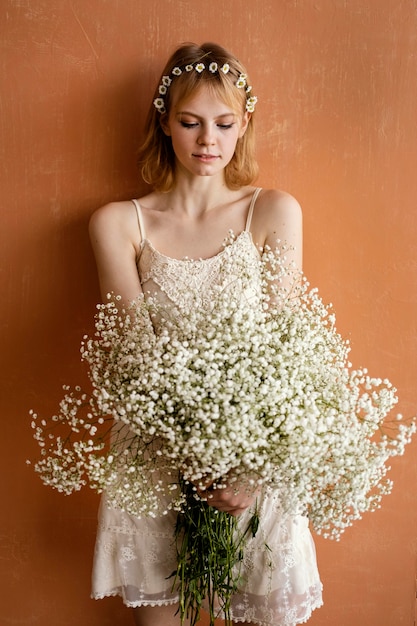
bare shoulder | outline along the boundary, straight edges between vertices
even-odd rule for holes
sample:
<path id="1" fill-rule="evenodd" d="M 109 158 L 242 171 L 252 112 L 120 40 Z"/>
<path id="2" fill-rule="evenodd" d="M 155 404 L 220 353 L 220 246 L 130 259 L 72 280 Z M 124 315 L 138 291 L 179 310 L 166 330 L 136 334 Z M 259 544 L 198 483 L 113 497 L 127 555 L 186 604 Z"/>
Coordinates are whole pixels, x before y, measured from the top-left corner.
<path id="1" fill-rule="evenodd" d="M 101 237 L 112 234 L 112 235 L 121 234 L 130 230 L 132 221 L 135 219 L 135 209 L 132 201 L 122 201 L 118 202 L 112 202 L 105 205 L 94 211 L 89 222 L 89 231 L 91 237 Z"/>
<path id="2" fill-rule="evenodd" d="M 275 248 L 277 240 L 284 241 L 294 247 L 301 249 L 302 243 L 302 213 L 300 205 L 296 199 L 290 194 L 281 190 L 269 189 L 263 189 L 256 202 L 252 223 L 251 231 L 256 244 L 262 247 L 267 244 Z"/>
<path id="3" fill-rule="evenodd" d="M 302 215 L 301 206 L 295 197 L 284 191 L 276 189 L 263 189 L 260 194 L 256 203 L 257 211 L 262 214 L 262 219 L 273 219 L 288 217 L 286 218 L 300 219 Z"/>

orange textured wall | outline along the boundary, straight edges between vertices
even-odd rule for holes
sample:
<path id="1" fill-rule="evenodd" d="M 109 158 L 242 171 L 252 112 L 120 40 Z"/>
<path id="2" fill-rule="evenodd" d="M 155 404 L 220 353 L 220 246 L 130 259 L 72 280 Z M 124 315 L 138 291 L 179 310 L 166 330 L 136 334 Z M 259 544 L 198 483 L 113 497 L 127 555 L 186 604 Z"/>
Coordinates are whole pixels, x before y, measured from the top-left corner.
<path id="1" fill-rule="evenodd" d="M 198 3 L 188 0 L 111 0 L 2 0 L 0 14 L 1 284 L 1 466 L 0 623 L 48 626 L 122 626 L 131 624 L 131 615 L 115 598 L 95 603 L 89 599 L 89 580 L 98 498 L 88 491 L 68 498 L 46 489 L 24 462 L 36 452 L 29 427 L 28 408 L 33 407 L 52 414 L 61 395 L 60 384 L 82 381 L 78 350 L 81 337 L 90 328 L 94 305 L 99 298 L 94 264 L 87 236 L 87 221 L 94 209 L 109 200 L 133 197 L 145 191 L 136 173 L 135 152 L 140 137 L 143 116 L 156 76 L 172 47 L 185 40 L 216 40 L 232 50 L 249 66 L 259 96 L 258 149 L 261 185 L 281 187 L 293 193 L 303 205 L 305 220 L 305 268 L 311 279 L 334 304 L 342 333 L 351 338 L 353 364 L 369 366 L 370 373 L 389 377 L 398 387 L 403 413 L 415 413 L 417 401 L 417 254 L 417 9 L 416 0 L 263 0 Z M 405 457 L 393 463 L 394 492 L 377 511 L 349 530 L 339 544 L 316 539 L 325 590 L 325 606 L 311 619 L 311 626 L 410 626 L 414 623 L 417 534 L 417 445 L 415 441 Z"/>

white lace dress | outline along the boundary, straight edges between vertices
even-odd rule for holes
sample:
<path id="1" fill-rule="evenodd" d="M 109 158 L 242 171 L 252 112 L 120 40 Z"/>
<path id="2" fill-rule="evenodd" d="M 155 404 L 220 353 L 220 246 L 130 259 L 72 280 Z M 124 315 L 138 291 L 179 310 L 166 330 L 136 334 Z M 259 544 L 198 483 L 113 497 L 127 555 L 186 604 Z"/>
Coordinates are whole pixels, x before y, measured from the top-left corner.
<path id="1" fill-rule="evenodd" d="M 260 625 L 279 626 L 290 626 L 307 621 L 313 610 L 322 604 L 322 588 L 317 568 L 315 550 L 306 517 L 284 515 L 280 508 L 278 493 L 269 493 L 258 498 L 260 524 L 256 537 L 249 539 L 245 551 L 242 589 L 233 597 L 231 614 L 235 622 L 253 622 Z M 121 595 L 126 605 L 133 607 L 175 604 L 178 600 L 169 577 L 176 568 L 176 556 L 173 541 L 173 532 L 176 513 L 172 512 L 159 518 L 135 518 L 119 510 L 109 508 L 103 495 L 99 516 L 99 522 L 94 561 L 92 597 L 98 599 L 108 596 Z M 243 259 L 248 271 L 244 274 L 252 277 L 251 284 L 238 283 L 235 276 L 230 276 L 230 288 L 244 290 L 246 294 L 260 289 L 257 283 L 259 254 L 252 240 L 249 228 L 258 189 L 252 198 L 245 230 L 216 256 L 201 260 L 178 260 L 167 257 L 156 251 L 146 237 L 140 205 L 135 201 L 142 238 L 142 245 L 138 260 L 138 270 L 144 292 L 150 291 L 166 303 L 167 299 L 177 311 L 190 306 L 203 306 L 214 298 L 222 267 L 227 259 L 228 269 L 236 258 L 236 267 L 240 267 Z M 241 527 L 246 528 L 252 513 L 249 509 L 238 518 Z M 187 286 L 187 298 L 183 298 L 184 290 L 181 286 Z"/>

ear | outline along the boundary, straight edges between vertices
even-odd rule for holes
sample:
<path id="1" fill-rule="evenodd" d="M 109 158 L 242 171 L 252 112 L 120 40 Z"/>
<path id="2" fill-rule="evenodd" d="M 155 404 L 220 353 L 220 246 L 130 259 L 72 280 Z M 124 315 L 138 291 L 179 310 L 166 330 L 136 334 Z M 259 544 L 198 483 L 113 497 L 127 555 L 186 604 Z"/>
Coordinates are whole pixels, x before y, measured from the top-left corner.
<path id="1" fill-rule="evenodd" d="M 169 121 L 169 117 L 167 113 L 163 113 L 160 117 L 160 124 L 163 131 L 166 136 L 171 136 L 170 126 Z"/>
<path id="2" fill-rule="evenodd" d="M 245 112 L 242 119 L 241 127 L 239 133 L 239 138 L 242 138 L 246 131 L 248 127 L 250 119 L 251 119 L 251 113 L 247 111 L 245 111 Z"/>

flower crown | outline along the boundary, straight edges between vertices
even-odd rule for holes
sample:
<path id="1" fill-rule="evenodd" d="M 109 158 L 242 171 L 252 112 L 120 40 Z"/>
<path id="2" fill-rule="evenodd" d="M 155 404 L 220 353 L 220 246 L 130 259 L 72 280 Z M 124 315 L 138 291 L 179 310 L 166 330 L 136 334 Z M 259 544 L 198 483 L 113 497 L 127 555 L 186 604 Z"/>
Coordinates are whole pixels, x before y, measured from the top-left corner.
<path id="1" fill-rule="evenodd" d="M 156 98 L 153 102 L 154 106 L 161 114 L 166 112 L 164 96 L 165 96 L 172 81 L 175 77 L 179 76 L 184 72 L 197 71 L 200 75 L 206 68 L 205 64 L 201 62 L 194 64 L 187 64 L 183 69 L 177 66 L 172 69 L 171 74 L 162 76 L 162 81 L 158 88 L 159 97 Z M 257 101 L 257 97 L 249 95 L 252 89 L 253 88 L 246 83 L 247 75 L 242 73 L 241 73 L 235 85 L 238 89 L 245 89 L 246 94 L 247 94 L 245 110 L 251 113 L 255 110 L 255 106 Z M 208 70 L 214 74 L 220 72 L 227 74 L 230 70 L 230 66 L 228 63 L 224 63 L 220 68 L 216 62 L 209 63 Z"/>

